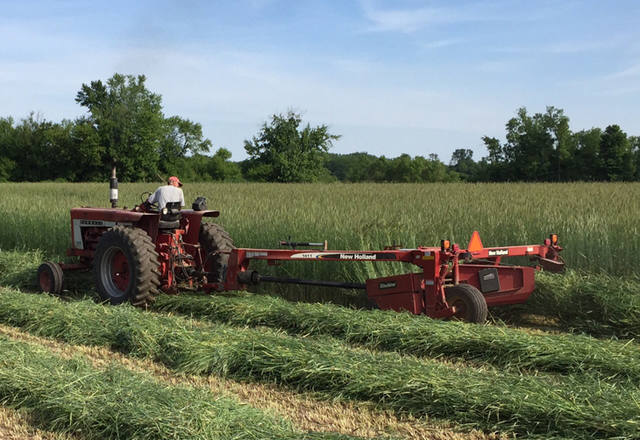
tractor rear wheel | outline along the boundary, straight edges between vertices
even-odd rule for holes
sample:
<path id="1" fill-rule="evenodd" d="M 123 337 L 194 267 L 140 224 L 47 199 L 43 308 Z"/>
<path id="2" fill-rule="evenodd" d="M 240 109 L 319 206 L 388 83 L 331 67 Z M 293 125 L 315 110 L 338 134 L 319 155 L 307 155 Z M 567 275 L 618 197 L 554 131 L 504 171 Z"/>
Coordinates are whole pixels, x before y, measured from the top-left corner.
<path id="1" fill-rule="evenodd" d="M 230 236 L 220 225 L 213 223 L 202 223 L 200 230 L 199 241 L 204 252 L 204 269 L 215 279 L 209 279 L 208 282 L 216 282 L 220 283 L 225 281 L 226 271 L 229 258 L 229 253 L 221 253 L 235 248 L 233 241 Z"/>
<path id="2" fill-rule="evenodd" d="M 122 226 L 115 226 L 102 235 L 96 249 L 93 266 L 93 270 L 96 287 L 102 299 L 114 305 L 129 301 L 135 306 L 146 307 L 154 301 L 159 292 L 160 280 L 158 254 L 155 250 L 155 246 L 146 232 L 142 229 Z"/>
<path id="3" fill-rule="evenodd" d="M 471 285 L 463 283 L 445 288 L 445 294 L 448 305 L 456 307 L 456 312 L 454 318 L 473 323 L 484 323 L 487 318 L 488 310 L 485 298 L 479 290 Z"/>
<path id="4" fill-rule="evenodd" d="M 37 273 L 37 279 L 40 290 L 43 292 L 58 294 L 62 291 L 63 281 L 63 272 L 59 264 L 54 262 L 45 262 L 39 266 Z"/>

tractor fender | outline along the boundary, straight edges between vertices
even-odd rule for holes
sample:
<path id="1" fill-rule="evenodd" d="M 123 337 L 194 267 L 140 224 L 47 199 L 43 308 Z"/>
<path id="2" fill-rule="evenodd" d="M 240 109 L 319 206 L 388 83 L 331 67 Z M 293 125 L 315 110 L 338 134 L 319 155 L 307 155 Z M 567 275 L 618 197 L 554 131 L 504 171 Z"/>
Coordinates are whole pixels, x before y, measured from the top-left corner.
<path id="1" fill-rule="evenodd" d="M 199 241 L 199 232 L 203 217 L 219 217 L 220 212 L 216 210 L 209 210 L 195 211 L 190 209 L 186 209 L 181 211 L 182 218 L 188 220 L 189 227 L 186 233 L 183 237 L 183 239 L 186 243 L 197 244 Z"/>

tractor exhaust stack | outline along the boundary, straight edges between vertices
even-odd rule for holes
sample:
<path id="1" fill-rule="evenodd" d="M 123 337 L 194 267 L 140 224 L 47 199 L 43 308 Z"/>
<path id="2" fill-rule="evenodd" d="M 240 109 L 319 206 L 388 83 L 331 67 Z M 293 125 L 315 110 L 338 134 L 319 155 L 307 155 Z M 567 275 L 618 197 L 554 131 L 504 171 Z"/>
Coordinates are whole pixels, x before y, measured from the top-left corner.
<path id="1" fill-rule="evenodd" d="M 117 207 L 118 199 L 118 181 L 116 175 L 116 168 L 114 165 L 112 168 L 110 182 L 110 196 L 111 208 L 115 208 Z"/>

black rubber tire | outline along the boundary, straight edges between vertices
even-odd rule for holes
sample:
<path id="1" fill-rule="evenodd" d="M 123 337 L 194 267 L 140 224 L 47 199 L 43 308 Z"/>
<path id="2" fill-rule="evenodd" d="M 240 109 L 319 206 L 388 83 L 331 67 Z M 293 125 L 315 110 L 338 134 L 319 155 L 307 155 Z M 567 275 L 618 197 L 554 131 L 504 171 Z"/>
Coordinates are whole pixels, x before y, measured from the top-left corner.
<path id="1" fill-rule="evenodd" d="M 485 323 L 487 318 L 488 312 L 487 304 L 483 295 L 478 289 L 471 285 L 463 283 L 445 288 L 445 294 L 447 302 L 450 306 L 456 306 L 461 310 L 453 317 L 467 322 L 476 323 Z"/>
<path id="2" fill-rule="evenodd" d="M 202 223 L 200 228 L 199 241 L 203 251 L 203 257 L 205 260 L 205 269 L 210 275 L 208 281 L 221 283 L 225 281 L 226 271 L 230 254 L 224 253 L 216 253 L 220 251 L 229 251 L 235 248 L 233 241 L 230 236 L 220 225 L 213 223 Z"/>
<path id="3" fill-rule="evenodd" d="M 62 293 L 63 283 L 63 272 L 59 264 L 54 262 L 44 262 L 39 267 L 37 273 L 37 279 L 38 285 L 41 291 L 56 294 Z M 42 283 L 47 280 L 46 286 Z"/>
<path id="4" fill-rule="evenodd" d="M 159 255 L 155 250 L 155 246 L 148 234 L 143 230 L 138 228 L 119 226 L 115 226 L 102 235 L 95 252 L 93 264 L 93 271 L 96 288 L 102 299 L 116 305 L 128 301 L 135 306 L 145 308 L 155 301 L 156 296 L 160 293 Z M 117 250 L 124 254 L 128 267 L 129 279 L 127 287 L 124 291 L 117 287 L 108 273 L 112 263 L 108 261 Z"/>

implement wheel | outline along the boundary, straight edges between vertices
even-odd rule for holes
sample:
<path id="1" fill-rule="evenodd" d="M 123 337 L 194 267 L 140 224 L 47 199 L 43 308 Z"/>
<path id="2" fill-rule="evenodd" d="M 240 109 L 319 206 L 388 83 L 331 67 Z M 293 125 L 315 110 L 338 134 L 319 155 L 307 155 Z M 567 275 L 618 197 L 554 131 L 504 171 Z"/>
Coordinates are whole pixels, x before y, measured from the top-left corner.
<path id="1" fill-rule="evenodd" d="M 52 262 L 45 262 L 39 266 L 37 273 L 37 279 L 40 290 L 43 292 L 58 294 L 62 291 L 63 281 L 63 272 L 59 264 Z"/>
<path id="2" fill-rule="evenodd" d="M 471 285 L 463 283 L 445 288 L 446 299 L 449 306 L 456 306 L 456 312 L 454 317 L 463 321 L 474 323 L 484 323 L 487 318 L 488 310 L 485 298 L 478 289 Z"/>
<path id="3" fill-rule="evenodd" d="M 200 228 L 199 241 L 203 250 L 204 266 L 204 270 L 210 274 L 208 281 L 221 283 L 225 281 L 226 271 L 228 265 L 229 253 L 221 253 L 235 248 L 233 241 L 230 236 L 220 225 L 213 223 L 202 223 Z"/>
<path id="4" fill-rule="evenodd" d="M 93 270 L 96 287 L 102 299 L 114 305 L 129 301 L 136 306 L 145 307 L 154 301 L 159 292 L 160 281 L 158 255 L 155 250 L 155 246 L 146 232 L 142 229 L 120 226 L 116 226 L 102 235 L 96 249 L 93 265 Z"/>

